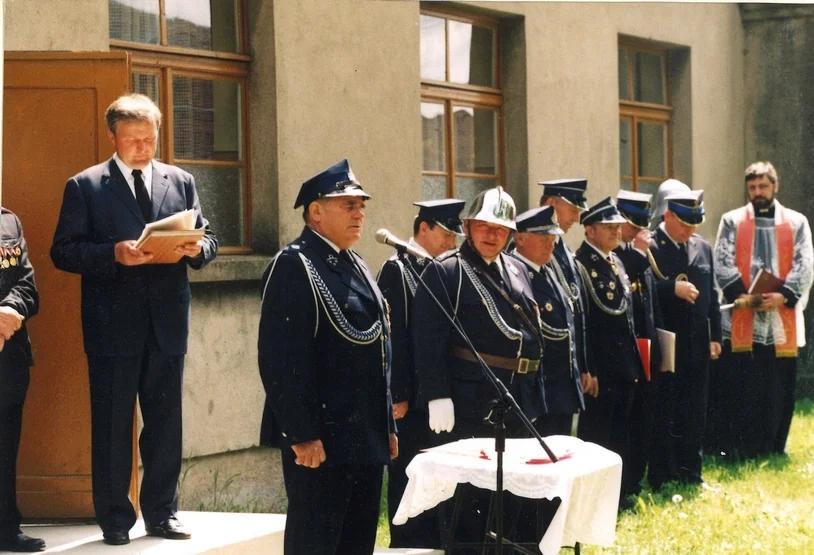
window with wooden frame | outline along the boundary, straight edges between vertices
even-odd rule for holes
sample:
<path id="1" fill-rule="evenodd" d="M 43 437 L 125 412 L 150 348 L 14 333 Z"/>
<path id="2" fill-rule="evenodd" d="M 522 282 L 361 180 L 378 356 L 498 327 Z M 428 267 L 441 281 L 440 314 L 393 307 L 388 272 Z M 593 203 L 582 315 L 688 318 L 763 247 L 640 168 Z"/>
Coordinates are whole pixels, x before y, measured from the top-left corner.
<path id="1" fill-rule="evenodd" d="M 656 193 L 660 183 L 672 176 L 671 129 L 672 108 L 670 102 L 668 75 L 668 50 L 634 43 L 620 42 L 618 62 L 619 68 L 620 151 L 621 188 L 651 194 Z"/>
<path id="2" fill-rule="evenodd" d="M 421 114 L 423 163 L 423 198 L 427 200 L 453 197 L 470 201 L 480 192 L 502 183 L 502 125 L 501 114 L 503 101 L 498 60 L 498 20 L 480 16 L 471 16 L 434 9 L 421 11 L 420 22 Z"/>
<path id="3" fill-rule="evenodd" d="M 152 97 L 164 115 L 156 157 L 161 161 L 181 167 L 194 175 L 203 212 L 218 237 L 223 255 L 251 252 L 250 191 L 248 125 L 248 76 L 251 59 L 247 54 L 244 0 L 108 0 L 111 48 L 131 53 L 132 73 L 131 90 Z"/>

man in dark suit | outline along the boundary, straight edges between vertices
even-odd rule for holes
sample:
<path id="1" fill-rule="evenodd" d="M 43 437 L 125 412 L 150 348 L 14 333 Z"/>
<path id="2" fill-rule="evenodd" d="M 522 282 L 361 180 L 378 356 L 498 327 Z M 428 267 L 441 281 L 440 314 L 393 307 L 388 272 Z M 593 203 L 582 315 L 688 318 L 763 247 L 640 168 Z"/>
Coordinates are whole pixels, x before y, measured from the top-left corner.
<path id="1" fill-rule="evenodd" d="M 412 344 L 412 300 L 419 285 L 410 268 L 420 273 L 424 267 L 426 260 L 405 252 L 392 255 L 384 264 L 378 276 L 378 284 L 390 307 L 391 337 L 393 360 L 391 376 L 391 393 L 399 429 L 399 457 L 394 460 L 388 476 L 388 508 L 390 527 L 390 547 L 441 547 L 435 510 L 427 511 L 397 527 L 392 522 L 408 481 L 405 470 L 417 453 L 431 444 L 426 411 L 419 405 L 417 397 L 417 378 L 414 367 Z M 457 237 L 463 234 L 459 215 L 466 202 L 453 198 L 413 203 L 420 208 L 413 225 L 413 235 L 408 242 L 413 248 L 435 258 L 450 250 L 457 248 Z"/>
<path id="2" fill-rule="evenodd" d="M 630 421 L 635 388 L 644 375 L 640 354 L 636 339 L 632 305 L 631 286 L 626 276 L 625 266 L 613 251 L 620 243 L 621 225 L 624 221 L 610 196 L 582 214 L 581 222 L 585 228 L 585 240 L 576 252 L 576 259 L 581 265 L 581 272 L 589 296 L 587 323 L 587 362 L 598 382 L 598 397 L 586 399 L 586 411 L 580 418 L 578 434 L 580 438 L 597 443 L 619 454 L 625 467 L 630 462 L 629 439 Z M 629 487 L 623 480 L 622 491 L 626 491 Z"/>
<path id="3" fill-rule="evenodd" d="M 16 492 L 16 466 L 21 433 L 24 402 L 29 383 L 29 367 L 34 363 L 25 322 L 38 312 L 39 298 L 34 279 L 34 271 L 30 262 L 21 224 L 17 216 L 4 208 L 0 208 L 0 550 L 16 552 L 37 552 L 45 549 L 45 541 L 27 536 L 20 531 L 21 515 L 17 505 Z"/>
<path id="4" fill-rule="evenodd" d="M 389 388 L 391 352 L 387 305 L 364 260 L 349 248 L 361 237 L 366 195 L 345 159 L 303 183 L 294 207 L 303 207 L 306 226 L 299 238 L 284 247 L 265 270 L 258 344 L 259 371 L 267 394 L 260 443 L 281 448 L 284 480 L 289 501 L 284 542 L 286 555 L 355 555 L 374 551 L 384 466 L 399 454 Z"/>
<path id="5" fill-rule="evenodd" d="M 586 360 L 586 346 L 585 341 L 587 300 L 585 288 L 574 258 L 574 254 L 561 236 L 556 243 L 550 264 L 562 288 L 568 295 L 574 316 L 576 332 L 575 341 L 578 365 L 580 369 L 583 392 L 588 395 L 597 396 L 597 384 L 595 376 L 591 375 Z M 545 188 L 539 206 L 552 206 L 555 210 L 559 226 L 566 234 L 580 219 L 580 214 L 586 210 L 587 206 L 585 195 L 587 179 L 560 179 L 537 183 Z"/>
<path id="6" fill-rule="evenodd" d="M 656 291 L 655 279 L 648 258 L 650 235 L 648 228 L 651 214 L 652 195 L 622 190 L 617 195 L 617 208 L 625 220 L 621 227 L 621 243 L 614 251 L 622 261 L 631 285 L 633 313 L 636 337 L 649 342 L 649 363 L 645 380 L 640 380 L 634 392 L 630 432 L 630 461 L 623 470 L 626 476 L 624 482 L 628 488 L 622 495 L 638 495 L 641 491 L 641 481 L 646 474 L 659 403 L 656 394 L 657 382 L 660 376 L 661 354 L 657 328 L 663 328 L 663 321 Z"/>
<path id="7" fill-rule="evenodd" d="M 549 264 L 557 238 L 563 234 L 553 206 L 546 206 L 527 211 L 517 217 L 516 249 L 510 254 L 525 264 L 531 280 L 533 294 L 539 308 L 543 334 L 546 342 L 541 362 L 548 413 L 533 423 L 542 436 L 557 435 L 571 435 L 573 416 L 585 407 L 575 344 L 576 332 L 574 317 L 568 296 L 559 283 L 553 269 Z M 519 542 L 538 541 L 554 516 L 560 503 L 560 499 L 535 501 L 523 499 L 516 535 Z"/>
<path id="8" fill-rule="evenodd" d="M 678 479 L 684 482 L 699 484 L 703 482 L 701 474 L 710 360 L 720 356 L 722 331 L 718 296 L 714 282 L 713 259 L 710 245 L 694 231 L 704 220 L 703 191 L 676 192 L 666 197 L 667 206 L 663 221 L 658 226 L 650 242 L 651 264 L 657 279 L 657 291 L 666 329 L 676 334 L 675 357 L 675 375 L 665 379 L 664 387 L 660 386 L 660 403 L 669 408 L 662 424 L 667 428 L 657 433 L 670 440 L 661 451 L 660 459 L 652 459 L 651 464 L 655 465 L 655 484 L 651 479 L 651 485 L 658 488 L 665 480 Z"/>
<path id="9" fill-rule="evenodd" d="M 50 255 L 57 268 L 82 275 L 82 319 L 84 347 L 88 357 L 92 424 L 92 469 L 94 509 L 106 543 L 116 546 L 129 543 L 128 531 L 136 521 L 136 513 L 128 497 L 131 474 L 133 413 L 137 394 L 144 422 L 139 442 L 144 471 L 140 500 L 147 534 L 172 539 L 189 539 L 190 535 L 177 519 L 178 483 L 182 460 L 182 380 L 189 325 L 190 291 L 186 268 L 201 269 L 216 256 L 218 243 L 201 212 L 193 176 L 183 170 L 154 160 L 161 114 L 153 102 L 141 94 L 124 95 L 112 103 L 106 113 L 109 137 L 116 152 L 110 160 L 79 173 L 68 181 Z M 145 224 L 188 209 L 195 211 L 195 227 L 206 229 L 203 239 L 176 247 L 179 262 L 167 264 L 150 264 L 153 255 L 135 247 Z"/>
<path id="10" fill-rule="evenodd" d="M 480 193 L 473 201 L 464 219 L 464 228 L 467 239 L 459 250 L 442 257 L 426 268 L 422 276 L 430 290 L 458 320 L 480 355 L 514 396 L 527 417 L 532 420 L 545 414 L 543 383 L 538 374 L 543 341 L 537 320 L 538 312 L 525 266 L 516 259 L 502 252 L 515 228 L 515 202 L 500 186 Z M 428 406 L 430 428 L 438 435 L 435 442 L 441 444 L 465 438 L 494 436 L 494 427 L 484 420 L 492 411 L 492 401 L 499 397 L 491 382 L 484 376 L 474 356 L 426 291 L 418 288 L 413 303 L 413 341 L 415 365 L 419 378 L 419 396 Z M 489 501 L 489 493 L 469 485 L 458 487 L 456 499 L 461 498 L 462 511 L 455 535 L 458 542 L 483 542 Z M 528 436 L 520 421 L 510 413 L 506 419 L 506 437 L 523 437 Z M 506 496 L 507 531 L 511 529 L 518 504 Z M 481 553 L 479 548 L 462 553 Z"/>

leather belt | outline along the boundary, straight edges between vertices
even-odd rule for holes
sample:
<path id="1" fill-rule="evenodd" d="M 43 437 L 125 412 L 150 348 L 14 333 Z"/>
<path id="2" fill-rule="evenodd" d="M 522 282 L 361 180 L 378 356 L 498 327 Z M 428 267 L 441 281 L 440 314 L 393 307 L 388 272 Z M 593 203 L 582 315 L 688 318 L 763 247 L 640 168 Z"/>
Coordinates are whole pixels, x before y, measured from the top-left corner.
<path id="1" fill-rule="evenodd" d="M 491 367 L 507 370 L 521 374 L 533 373 L 538 371 L 540 365 L 540 361 L 526 358 L 511 358 L 479 353 L 480 357 Z M 477 363 L 477 359 L 468 349 L 458 346 L 452 346 L 449 351 L 449 354 L 457 358 L 471 362 Z"/>

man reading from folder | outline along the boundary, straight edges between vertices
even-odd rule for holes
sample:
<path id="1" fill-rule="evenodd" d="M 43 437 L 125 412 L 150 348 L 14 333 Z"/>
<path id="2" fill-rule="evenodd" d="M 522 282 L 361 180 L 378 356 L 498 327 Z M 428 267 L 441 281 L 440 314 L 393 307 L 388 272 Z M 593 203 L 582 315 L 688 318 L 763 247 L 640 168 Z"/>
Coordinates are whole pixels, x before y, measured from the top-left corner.
<path id="1" fill-rule="evenodd" d="M 140 500 L 147 533 L 169 539 L 186 539 L 190 537 L 175 517 L 182 456 L 181 419 L 182 377 L 187 343 L 191 295 L 186 268 L 201 269 L 216 256 L 218 243 L 201 212 L 193 176 L 183 170 L 154 160 L 161 112 L 147 96 L 133 94 L 120 97 L 106 111 L 110 140 L 116 151 L 111 159 L 68 179 L 50 256 L 57 268 L 82 275 L 82 319 L 84 346 L 88 358 L 92 425 L 92 478 L 94 509 L 106 543 L 118 546 L 129 542 L 128 532 L 137 518 L 128 496 L 132 463 L 132 434 L 135 399 L 138 394 L 144 425 L 139 442 L 144 469 Z M 172 264 L 152 264 L 152 256 L 134 247 L 146 224 L 189 208 L 196 212 L 195 227 L 206 230 L 200 242 L 182 244 L 178 249 L 183 258 Z"/>
<path id="2" fill-rule="evenodd" d="M 749 203 L 724 215 L 720 223 L 715 249 L 715 278 L 728 304 L 745 297 L 761 271 L 768 272 L 783 280 L 781 285 L 755 299 L 757 305 L 734 309 L 722 313 L 725 353 L 729 362 L 719 367 L 727 373 L 724 399 L 721 417 L 729 426 L 720 446 L 724 451 L 732 447 L 749 457 L 784 452 L 794 408 L 798 347 L 804 345 L 803 313 L 814 276 L 814 254 L 809 223 L 805 216 L 780 204 L 776 199 L 779 183 L 775 168 L 768 162 L 755 162 L 745 170 L 745 181 Z"/>

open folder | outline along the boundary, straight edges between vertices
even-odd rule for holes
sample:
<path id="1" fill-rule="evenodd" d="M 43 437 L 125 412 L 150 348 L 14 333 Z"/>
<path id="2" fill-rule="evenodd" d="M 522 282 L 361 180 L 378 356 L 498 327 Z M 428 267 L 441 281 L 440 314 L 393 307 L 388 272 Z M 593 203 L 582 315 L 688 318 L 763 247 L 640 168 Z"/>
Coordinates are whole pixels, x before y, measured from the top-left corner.
<path id="1" fill-rule="evenodd" d="M 657 328 L 659 343 L 661 354 L 661 365 L 660 370 L 663 372 L 675 372 L 675 361 L 676 339 L 676 334 L 672 332 L 663 329 Z"/>
<path id="2" fill-rule="evenodd" d="M 175 251 L 176 247 L 192 242 L 196 242 L 202 238 L 205 230 L 203 228 L 195 229 L 196 213 L 192 208 L 171 215 L 160 220 L 146 224 L 141 236 L 137 242 L 136 247 L 144 252 L 153 254 L 152 264 L 165 264 L 178 262 L 183 256 Z"/>

